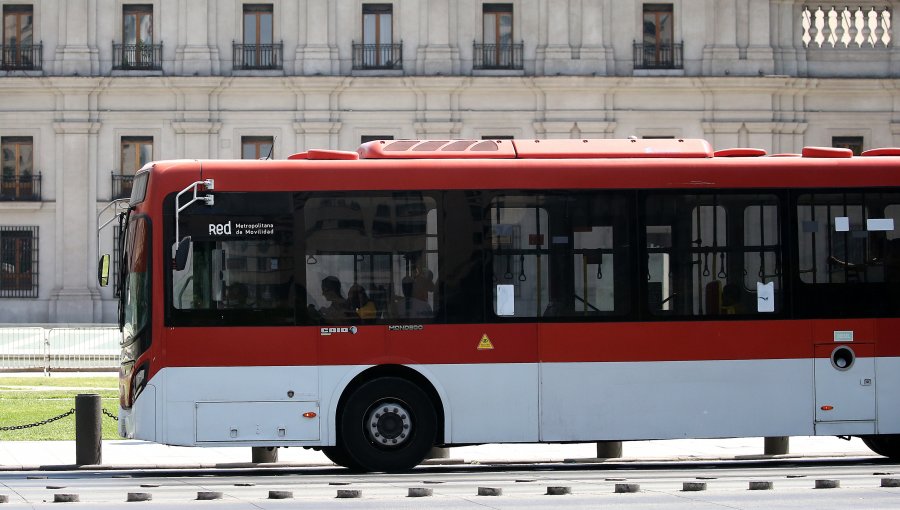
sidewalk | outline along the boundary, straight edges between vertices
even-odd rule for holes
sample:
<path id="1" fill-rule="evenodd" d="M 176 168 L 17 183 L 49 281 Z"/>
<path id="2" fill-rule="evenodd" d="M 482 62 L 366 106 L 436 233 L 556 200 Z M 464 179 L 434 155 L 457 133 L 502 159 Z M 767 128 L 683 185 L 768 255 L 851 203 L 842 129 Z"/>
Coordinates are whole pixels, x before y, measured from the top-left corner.
<path id="1" fill-rule="evenodd" d="M 103 441 L 101 469 L 151 469 L 155 468 L 182 469 L 250 467 L 251 451 L 250 447 L 178 447 L 131 440 Z M 763 456 L 763 438 L 745 438 L 741 439 L 725 439 L 644 441 L 624 442 L 623 456 L 615 462 L 729 460 L 755 458 L 773 458 Z M 501 464 L 508 463 L 554 462 L 575 462 L 596 457 L 596 445 L 592 443 L 574 444 L 524 444 L 486 445 L 451 448 L 449 458 L 429 460 L 428 464 L 455 463 Z M 75 461 L 75 441 L 0 441 L 0 471 L 21 470 L 50 470 L 71 467 Z M 849 441 L 833 437 L 791 437 L 789 453 L 775 458 L 870 457 L 875 455 L 857 437 Z M 332 466 L 331 462 L 320 452 L 299 448 L 279 448 L 277 466 Z"/>

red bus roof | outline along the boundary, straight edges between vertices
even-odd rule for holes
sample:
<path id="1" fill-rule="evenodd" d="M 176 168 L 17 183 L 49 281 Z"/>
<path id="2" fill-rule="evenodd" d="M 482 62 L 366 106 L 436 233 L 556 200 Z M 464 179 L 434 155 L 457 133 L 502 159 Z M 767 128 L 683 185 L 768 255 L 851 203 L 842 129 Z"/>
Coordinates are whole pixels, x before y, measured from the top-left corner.
<path id="1" fill-rule="evenodd" d="M 420 140 L 376 141 L 363 144 L 357 152 L 312 150 L 296 155 L 290 160 L 192 160 L 160 161 L 149 164 L 155 175 L 150 184 L 154 193 L 169 193 L 199 180 L 214 178 L 217 191 L 332 190 L 518 189 L 689 189 L 892 187 L 900 185 L 900 149 L 872 149 L 863 157 L 848 157 L 848 151 L 830 148 L 808 148 L 792 157 L 764 156 L 764 151 L 749 148 L 727 149 L 714 153 L 705 140 L 653 139 L 577 140 L 484 140 L 424 141 Z"/>

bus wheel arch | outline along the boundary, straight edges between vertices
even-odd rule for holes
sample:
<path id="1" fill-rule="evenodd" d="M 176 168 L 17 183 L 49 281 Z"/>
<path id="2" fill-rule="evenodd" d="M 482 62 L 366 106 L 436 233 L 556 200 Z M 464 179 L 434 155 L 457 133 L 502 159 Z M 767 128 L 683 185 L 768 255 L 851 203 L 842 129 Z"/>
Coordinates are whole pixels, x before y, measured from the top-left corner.
<path id="1" fill-rule="evenodd" d="M 401 365 L 382 365 L 365 370 L 352 379 L 344 389 L 338 402 L 335 417 L 335 429 L 336 447 L 349 462 L 344 464 L 352 469 L 374 471 L 400 471 L 408 469 L 419 463 L 433 446 L 444 442 L 444 412 L 442 400 L 434 385 L 420 372 Z"/>

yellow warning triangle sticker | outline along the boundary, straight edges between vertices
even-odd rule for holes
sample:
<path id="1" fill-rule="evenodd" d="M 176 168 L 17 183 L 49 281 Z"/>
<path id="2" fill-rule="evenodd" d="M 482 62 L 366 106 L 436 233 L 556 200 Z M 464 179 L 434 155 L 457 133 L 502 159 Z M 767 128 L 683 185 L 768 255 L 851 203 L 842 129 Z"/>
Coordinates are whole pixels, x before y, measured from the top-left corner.
<path id="1" fill-rule="evenodd" d="M 490 350 L 495 349 L 493 345 L 487 334 L 483 334 L 483 335 L 477 347 L 477 350 Z"/>

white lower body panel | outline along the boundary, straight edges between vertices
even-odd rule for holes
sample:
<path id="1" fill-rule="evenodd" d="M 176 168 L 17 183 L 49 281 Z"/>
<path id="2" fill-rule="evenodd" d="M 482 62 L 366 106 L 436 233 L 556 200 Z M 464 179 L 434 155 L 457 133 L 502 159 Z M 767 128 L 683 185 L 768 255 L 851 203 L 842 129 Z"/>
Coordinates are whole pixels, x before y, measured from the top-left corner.
<path id="1" fill-rule="evenodd" d="M 445 441 L 450 444 L 517 442 L 581 442 L 607 440 L 824 435 L 830 427 L 816 427 L 814 365 L 813 359 L 788 360 L 505 364 L 409 365 L 432 383 L 443 404 Z M 311 446 L 334 445 L 337 405 L 346 386 L 369 366 L 165 368 L 155 375 L 130 411 L 123 411 L 122 431 L 130 437 L 174 445 Z M 876 429 L 878 433 L 900 433 L 900 406 L 895 405 L 895 393 L 886 389 L 900 387 L 900 358 L 881 358 L 877 360 L 879 390 Z"/>

